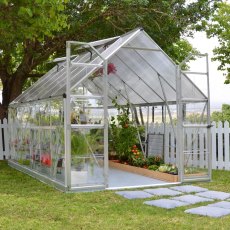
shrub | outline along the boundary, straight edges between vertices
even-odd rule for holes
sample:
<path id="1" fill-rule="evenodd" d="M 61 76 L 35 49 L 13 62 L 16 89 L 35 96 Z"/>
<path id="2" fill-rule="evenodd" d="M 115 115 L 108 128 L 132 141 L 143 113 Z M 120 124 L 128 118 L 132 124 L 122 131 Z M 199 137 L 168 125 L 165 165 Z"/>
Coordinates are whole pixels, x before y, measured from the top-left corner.
<path id="1" fill-rule="evenodd" d="M 148 166 L 153 165 L 161 166 L 160 165 L 164 163 L 163 159 L 159 156 L 150 156 L 152 157 L 148 157 L 146 160 L 147 167 Z"/>
<path id="2" fill-rule="evenodd" d="M 113 147 L 115 150 L 118 156 L 119 160 L 124 161 L 128 161 L 130 158 L 132 154 L 132 147 L 138 141 L 137 136 L 137 129 L 138 128 L 134 127 L 133 122 L 129 120 L 130 111 L 129 104 L 125 105 L 127 106 L 122 106 L 117 104 L 116 100 L 112 100 L 115 107 L 118 111 L 118 114 L 116 118 L 113 115 L 111 118 L 111 125 L 110 123 L 111 128 L 111 132 Z"/>

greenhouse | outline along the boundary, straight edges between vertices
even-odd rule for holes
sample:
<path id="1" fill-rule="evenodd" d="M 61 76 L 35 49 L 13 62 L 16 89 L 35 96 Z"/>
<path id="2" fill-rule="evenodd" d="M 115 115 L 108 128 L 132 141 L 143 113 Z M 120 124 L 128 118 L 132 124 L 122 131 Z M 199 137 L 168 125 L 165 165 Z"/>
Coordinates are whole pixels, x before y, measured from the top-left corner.
<path id="1" fill-rule="evenodd" d="M 127 148 L 128 154 L 137 153 L 142 155 L 144 160 L 161 158 L 164 162 L 163 169 L 166 165 L 171 165 L 176 170 L 177 178 L 176 183 L 211 179 L 210 116 L 208 55 L 204 54 L 197 54 L 196 58 L 201 60 L 203 69 L 198 71 L 184 70 L 188 60 L 195 58 L 191 54 L 185 61 L 177 65 L 164 52 L 141 27 L 121 36 L 90 42 L 66 41 L 66 57 L 55 59 L 56 65 L 33 85 L 25 91 L 10 104 L 9 111 L 10 156 L 9 165 L 63 191 L 82 191 L 126 187 L 151 186 L 168 183 L 166 179 L 157 177 L 146 179 L 146 174 L 135 185 L 128 182 L 137 180 L 138 176 L 121 170 L 128 163 L 124 160 L 121 168 L 115 169 L 114 164 L 111 160 L 119 151 L 117 143 L 113 143 L 115 130 L 128 130 L 132 126 L 136 140 L 135 144 Z M 118 128 L 122 112 L 127 112 L 125 124 Z M 123 139 L 123 143 L 127 143 L 128 139 Z M 156 124 L 159 119 L 162 124 Z M 138 118 L 143 122 L 137 122 Z M 203 83 L 200 88 L 199 83 Z"/>

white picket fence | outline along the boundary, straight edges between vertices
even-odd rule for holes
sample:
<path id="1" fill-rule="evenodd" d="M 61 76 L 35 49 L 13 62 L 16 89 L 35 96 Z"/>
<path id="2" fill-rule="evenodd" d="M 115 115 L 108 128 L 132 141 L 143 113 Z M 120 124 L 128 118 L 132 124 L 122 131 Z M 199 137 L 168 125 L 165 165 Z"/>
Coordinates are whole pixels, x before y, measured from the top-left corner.
<path id="1" fill-rule="evenodd" d="M 0 119 L 0 160 L 7 159 L 8 159 L 9 153 L 9 141 L 8 128 L 7 119 L 4 119 L 2 123 Z"/>
<path id="2" fill-rule="evenodd" d="M 222 122 L 215 123 L 214 121 L 212 124 L 211 132 L 212 146 L 212 169 L 221 169 L 230 170 L 230 132 L 229 123 L 226 121 L 223 126 Z M 202 167 L 207 167 L 206 147 L 207 143 L 206 133 L 205 129 L 200 129 L 194 132 L 190 130 L 185 133 L 185 149 L 188 150 L 187 158 L 185 159 L 187 164 L 190 165 Z M 171 125 L 155 124 L 149 124 L 149 133 L 160 134 L 164 134 L 164 156 L 165 162 L 170 163 L 176 163 L 176 137 L 174 133 Z M 4 159 L 8 159 L 9 153 L 9 140 L 7 120 L 5 118 L 2 124 L 0 121 L 0 160 Z"/>
<path id="3" fill-rule="evenodd" d="M 222 122 L 215 123 L 214 121 L 212 124 L 211 132 L 212 148 L 212 169 L 221 169 L 230 170 L 230 131 L 229 124 L 226 120 L 223 126 Z M 207 134 L 206 129 L 198 128 L 200 129 L 189 129 L 185 131 L 184 136 L 184 148 L 186 152 L 185 157 L 185 164 L 190 166 L 206 168 L 208 163 L 208 159 L 206 155 L 207 138 Z M 164 156 L 165 162 L 170 163 L 176 163 L 176 133 L 174 133 L 171 125 L 155 124 L 150 124 L 149 129 L 149 133 L 160 134 L 164 134 Z M 175 129 L 176 132 L 176 126 Z"/>

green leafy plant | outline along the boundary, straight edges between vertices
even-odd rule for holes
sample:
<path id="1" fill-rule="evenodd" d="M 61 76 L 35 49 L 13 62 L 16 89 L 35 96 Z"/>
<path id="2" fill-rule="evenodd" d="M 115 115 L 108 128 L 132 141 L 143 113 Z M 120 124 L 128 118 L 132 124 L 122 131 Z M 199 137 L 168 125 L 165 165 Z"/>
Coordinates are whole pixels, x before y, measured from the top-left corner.
<path id="1" fill-rule="evenodd" d="M 137 167 L 144 167 L 146 164 L 146 160 L 142 152 L 138 149 L 136 145 L 133 145 L 131 151 L 129 158 L 129 164 Z"/>
<path id="2" fill-rule="evenodd" d="M 164 163 L 164 162 L 161 156 L 150 156 L 152 157 L 148 157 L 146 160 L 146 164 L 147 166 L 154 165 L 160 166 L 160 165 Z"/>
<path id="3" fill-rule="evenodd" d="M 133 145 L 138 142 L 137 135 L 137 129 L 133 124 L 129 117 L 130 115 L 130 105 L 128 104 L 124 106 L 117 103 L 116 98 L 113 102 L 114 107 L 118 110 L 118 114 L 116 117 L 112 116 L 111 118 L 111 122 L 110 126 L 111 128 L 112 144 L 118 156 L 119 160 L 123 161 L 127 161 L 130 159 L 131 153 L 132 155 L 131 149 Z"/>
<path id="4" fill-rule="evenodd" d="M 77 133 L 72 133 L 71 138 L 71 148 L 72 152 L 71 150 L 72 155 L 83 155 L 87 153 L 88 149 L 87 143 L 85 138 L 84 135 L 79 132 L 75 132 Z"/>
<path id="5" fill-rule="evenodd" d="M 158 170 L 159 166 L 155 165 L 151 165 L 147 168 L 150 170 L 151 170 L 155 171 Z"/>
<path id="6" fill-rule="evenodd" d="M 168 164 L 165 164 L 161 165 L 158 169 L 159 172 L 167 173 L 177 175 L 178 173 L 178 168 L 174 165 Z"/>

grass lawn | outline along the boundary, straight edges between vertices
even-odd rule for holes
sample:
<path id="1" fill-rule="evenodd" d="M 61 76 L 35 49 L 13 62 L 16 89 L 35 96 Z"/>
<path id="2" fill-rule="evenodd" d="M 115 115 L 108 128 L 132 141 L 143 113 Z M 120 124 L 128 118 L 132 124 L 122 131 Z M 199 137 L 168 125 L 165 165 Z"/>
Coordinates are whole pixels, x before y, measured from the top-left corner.
<path id="1" fill-rule="evenodd" d="M 230 216 L 215 219 L 215 218 L 204 217 L 183 213 L 189 207 L 201 206 L 201 204 L 177 208 L 173 210 L 167 210 L 155 207 L 151 207 L 143 204 L 144 199 L 136 200 L 127 200 L 115 194 L 114 191 L 107 191 L 65 194 L 9 167 L 6 162 L 0 161 L 0 229 L 4 230 L 8 229 L 12 230 L 41 229 L 45 230 L 50 229 L 72 229 L 76 230 L 85 229 L 101 230 L 113 229 L 126 230 L 130 229 L 134 230 L 139 229 L 162 229 L 166 230 L 171 229 L 190 229 L 194 230 L 201 229 L 226 229 L 230 229 Z M 226 171 L 217 171 L 213 170 L 213 181 L 209 183 L 196 183 L 196 185 L 219 191 L 230 192 L 230 172 Z"/>

